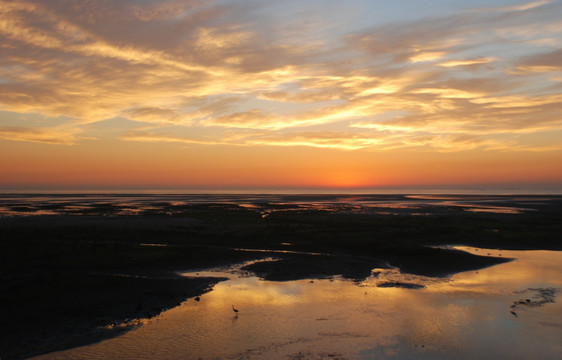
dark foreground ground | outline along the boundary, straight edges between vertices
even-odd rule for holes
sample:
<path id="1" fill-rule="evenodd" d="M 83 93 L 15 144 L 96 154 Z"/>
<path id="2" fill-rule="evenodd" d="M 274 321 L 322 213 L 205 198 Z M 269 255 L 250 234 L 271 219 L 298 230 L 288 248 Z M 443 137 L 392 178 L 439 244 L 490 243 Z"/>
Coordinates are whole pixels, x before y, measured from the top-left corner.
<path id="1" fill-rule="evenodd" d="M 399 267 L 402 272 L 430 276 L 447 276 L 459 272 L 487 267 L 510 259 L 473 255 L 458 251 L 429 246 L 458 244 L 501 249 L 562 249 L 562 197 L 536 198 L 519 196 L 519 200 L 498 198 L 492 204 L 528 210 L 513 213 L 469 212 L 462 207 L 436 207 L 422 204 L 414 210 L 388 214 L 383 211 L 359 211 L 345 207 L 304 207 L 290 202 L 280 203 L 261 202 L 255 207 L 232 203 L 160 204 L 155 211 L 145 210 L 133 215 L 124 214 L 120 205 L 95 204 L 79 214 L 56 212 L 52 215 L 0 217 L 0 260 L 2 284 L 0 303 L 2 313 L 0 358 L 19 359 L 95 342 L 118 334 L 136 325 L 130 320 L 149 318 L 190 298 L 210 290 L 219 279 L 185 278 L 177 275 L 175 271 L 201 269 L 263 258 L 277 258 L 276 262 L 259 262 L 245 267 L 266 279 L 279 281 L 310 278 L 322 278 L 340 275 L 358 282 L 370 276 L 372 268 Z M 8 204 L 15 211 L 29 211 L 20 205 Z"/>

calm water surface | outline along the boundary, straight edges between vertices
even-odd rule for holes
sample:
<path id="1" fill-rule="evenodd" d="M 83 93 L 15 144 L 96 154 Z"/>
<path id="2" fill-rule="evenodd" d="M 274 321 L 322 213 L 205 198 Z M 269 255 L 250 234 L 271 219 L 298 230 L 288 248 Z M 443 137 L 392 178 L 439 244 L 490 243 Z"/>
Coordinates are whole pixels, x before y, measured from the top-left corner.
<path id="1" fill-rule="evenodd" d="M 562 351 L 562 303 L 557 299 L 562 289 L 562 252 L 542 251 L 503 251 L 461 247 L 466 251 L 478 254 L 510 257 L 517 260 L 485 269 L 458 274 L 448 279 L 429 278 L 402 274 L 398 270 L 374 269 L 371 277 L 360 284 L 341 279 L 309 280 L 282 282 L 264 281 L 231 268 L 184 274 L 186 276 L 224 276 L 230 279 L 220 283 L 197 301 L 189 299 L 180 306 L 163 313 L 124 335 L 100 343 L 42 356 L 36 359 L 363 359 L 559 359 Z M 399 282 L 426 286 L 420 289 L 376 286 L 387 282 Z M 240 311 L 236 316 L 232 309 L 232 304 Z"/>
<path id="2" fill-rule="evenodd" d="M 107 194 L 0 194 L 0 217 L 14 217 L 48 215 L 67 215 L 80 216 L 84 215 L 105 216 L 140 215 L 172 215 L 179 216 L 188 214 L 191 206 L 208 205 L 242 209 L 260 212 L 265 217 L 276 211 L 319 211 L 379 215 L 410 215 L 425 216 L 458 213 L 485 213 L 520 214 L 537 211 L 538 208 L 559 202 L 562 197 L 555 195 L 447 195 L 443 194 L 409 195 L 356 195 L 350 194 L 336 195 L 244 194 Z"/>

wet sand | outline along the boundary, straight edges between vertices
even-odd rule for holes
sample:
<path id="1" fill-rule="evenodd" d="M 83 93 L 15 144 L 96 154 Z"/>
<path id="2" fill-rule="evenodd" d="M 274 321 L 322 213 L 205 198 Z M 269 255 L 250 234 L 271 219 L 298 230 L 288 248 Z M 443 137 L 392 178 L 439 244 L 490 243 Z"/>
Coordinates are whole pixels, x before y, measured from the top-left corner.
<path id="1" fill-rule="evenodd" d="M 276 259 L 254 263 L 244 268 L 263 278 L 276 281 L 327 278 L 339 275 L 358 282 L 370 276 L 372 268 L 399 268 L 401 272 L 427 276 L 446 277 L 459 272 L 478 269 L 511 260 L 503 256 L 481 256 L 444 247 L 452 244 L 503 249 L 562 249 L 562 197 L 549 196 L 422 198 L 402 196 L 355 197 L 320 196 L 255 197 L 251 199 L 236 197 L 210 200 L 204 197 L 177 197 L 173 199 L 142 197 L 110 198 L 106 201 L 66 197 L 43 199 L 4 197 L 0 203 L 3 213 L 0 222 L 2 281 L 1 303 L 4 313 L 1 358 L 18 359 L 95 342 L 118 334 L 142 323 L 130 320 L 148 318 L 206 292 L 220 279 L 210 278 L 184 278 L 177 275 L 177 271 L 203 269 L 255 259 Z"/>

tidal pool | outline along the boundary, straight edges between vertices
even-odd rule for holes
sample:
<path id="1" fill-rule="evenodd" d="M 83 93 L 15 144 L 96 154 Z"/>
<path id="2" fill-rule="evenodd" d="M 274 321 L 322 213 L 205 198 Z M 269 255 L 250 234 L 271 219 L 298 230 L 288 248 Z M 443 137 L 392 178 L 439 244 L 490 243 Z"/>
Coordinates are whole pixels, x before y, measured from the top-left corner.
<path id="1" fill-rule="evenodd" d="M 338 278 L 277 282 L 265 281 L 232 268 L 186 273 L 185 276 L 216 276 L 229 278 L 198 299 L 189 299 L 177 307 L 143 322 L 141 326 L 118 337 L 95 344 L 41 356 L 34 359 L 325 359 L 559 359 L 562 351 L 562 304 L 558 299 L 562 286 L 562 252 L 546 251 L 510 251 L 459 247 L 474 254 L 510 257 L 514 261 L 475 271 L 460 273 L 448 278 L 431 278 L 402 274 L 396 269 L 374 269 L 371 277 L 360 283 Z"/>

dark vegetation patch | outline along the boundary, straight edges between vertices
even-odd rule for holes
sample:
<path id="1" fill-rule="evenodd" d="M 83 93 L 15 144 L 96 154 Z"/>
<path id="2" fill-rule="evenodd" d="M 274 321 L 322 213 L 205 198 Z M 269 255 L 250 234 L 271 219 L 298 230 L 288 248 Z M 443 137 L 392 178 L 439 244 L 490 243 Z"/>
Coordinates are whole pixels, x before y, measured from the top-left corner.
<path id="1" fill-rule="evenodd" d="M 423 285 L 411 283 L 401 282 L 384 282 L 376 285 L 378 286 L 376 287 L 389 288 L 396 288 L 415 289 L 421 289 L 426 287 Z"/>

